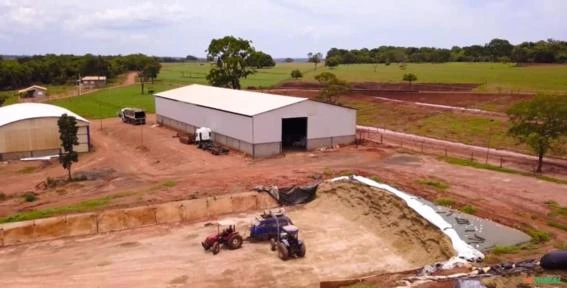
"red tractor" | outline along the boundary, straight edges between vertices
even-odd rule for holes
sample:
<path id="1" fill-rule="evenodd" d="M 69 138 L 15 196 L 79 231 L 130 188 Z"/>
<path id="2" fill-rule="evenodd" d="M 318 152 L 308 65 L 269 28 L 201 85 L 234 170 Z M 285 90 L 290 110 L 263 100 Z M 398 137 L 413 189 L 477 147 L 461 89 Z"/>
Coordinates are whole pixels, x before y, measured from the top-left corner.
<path id="1" fill-rule="evenodd" d="M 221 223 L 217 223 L 217 233 L 210 235 L 201 243 L 206 252 L 209 250 L 215 255 L 220 252 L 221 245 L 228 248 L 232 250 L 240 248 L 242 246 L 243 240 L 242 236 L 237 232 L 234 224 L 228 224 L 228 228 L 223 229 L 221 233 L 220 229 Z"/>

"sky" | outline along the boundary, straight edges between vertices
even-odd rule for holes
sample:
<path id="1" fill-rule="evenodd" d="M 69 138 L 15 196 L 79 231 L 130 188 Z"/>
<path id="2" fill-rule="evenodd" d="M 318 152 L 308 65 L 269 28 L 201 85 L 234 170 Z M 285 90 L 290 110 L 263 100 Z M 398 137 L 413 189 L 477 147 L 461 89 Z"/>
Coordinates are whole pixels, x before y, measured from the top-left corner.
<path id="1" fill-rule="evenodd" d="M 333 47 L 349 49 L 372 48 L 383 45 L 450 48 L 455 45 L 461 46 L 486 43 L 495 38 L 504 38 L 515 44 L 522 42 L 548 39 L 567 40 L 567 22 L 564 17 L 567 10 L 567 0 L 388 0 L 305 0 L 301 1 L 283 0 L 213 0 L 209 1 L 177 0 L 0 0 L 0 54 L 14 55 L 57 54 L 119 54 L 142 53 L 151 55 L 184 57 L 189 54 L 204 58 L 210 39 L 231 35 L 251 40 L 255 48 L 276 57 L 304 57 L 309 52 L 326 52 Z"/>

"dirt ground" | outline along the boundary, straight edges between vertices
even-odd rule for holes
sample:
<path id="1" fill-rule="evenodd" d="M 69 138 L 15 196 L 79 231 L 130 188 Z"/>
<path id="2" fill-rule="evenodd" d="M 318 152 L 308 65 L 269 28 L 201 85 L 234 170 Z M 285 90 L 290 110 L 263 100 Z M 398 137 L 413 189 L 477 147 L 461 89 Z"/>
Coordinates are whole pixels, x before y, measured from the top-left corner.
<path id="1" fill-rule="evenodd" d="M 306 242 L 307 252 L 305 258 L 281 261 L 266 242 L 245 243 L 242 249 L 233 251 L 224 250 L 215 256 L 203 250 L 200 243 L 208 234 L 216 232 L 215 226 L 206 226 L 204 222 L 183 226 L 161 226 L 86 238 L 67 239 L 23 246 L 0 249 L 0 287 L 43 287 L 53 285 L 60 287 L 129 287 L 138 286 L 171 287 L 318 287 L 321 279 L 338 279 L 371 273 L 400 271 L 423 266 L 433 261 L 445 260 L 453 255 L 449 241 L 442 233 L 419 217 L 399 199 L 387 193 L 348 183 L 323 184 L 318 191 L 317 199 L 305 206 L 291 209 L 288 214 L 300 229 L 300 236 Z M 246 236 L 253 214 L 242 214 L 228 218 L 238 223 L 238 230 Z M 356 200 L 353 194 L 361 195 L 370 202 Z"/>

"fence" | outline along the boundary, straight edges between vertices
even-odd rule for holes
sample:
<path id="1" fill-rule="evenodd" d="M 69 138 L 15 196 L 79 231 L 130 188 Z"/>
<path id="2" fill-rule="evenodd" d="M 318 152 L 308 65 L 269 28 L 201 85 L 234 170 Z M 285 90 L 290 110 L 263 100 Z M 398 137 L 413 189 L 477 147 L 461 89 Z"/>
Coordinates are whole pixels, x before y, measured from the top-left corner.
<path id="1" fill-rule="evenodd" d="M 2 224 L 0 226 L 0 247 L 77 236 L 84 236 L 162 224 L 185 223 L 220 215 L 272 208 L 277 206 L 276 201 L 266 193 L 249 192 L 237 194 L 172 202 L 154 205 L 122 209 L 115 209 L 92 213 L 73 214 L 26 221 Z"/>
<path id="2" fill-rule="evenodd" d="M 533 173 L 537 167 L 537 160 L 534 156 L 530 156 L 512 152 L 499 150 L 488 147 L 481 147 L 449 142 L 435 139 L 399 133 L 383 129 L 360 126 L 357 130 L 357 143 L 371 142 L 394 147 L 401 148 L 425 154 L 440 156 L 447 158 L 455 158 L 472 161 L 481 164 L 486 164 L 496 167 L 514 169 L 523 171 Z M 567 161 L 560 159 L 544 160 L 544 169 L 546 173 L 566 175 L 567 171 Z"/>

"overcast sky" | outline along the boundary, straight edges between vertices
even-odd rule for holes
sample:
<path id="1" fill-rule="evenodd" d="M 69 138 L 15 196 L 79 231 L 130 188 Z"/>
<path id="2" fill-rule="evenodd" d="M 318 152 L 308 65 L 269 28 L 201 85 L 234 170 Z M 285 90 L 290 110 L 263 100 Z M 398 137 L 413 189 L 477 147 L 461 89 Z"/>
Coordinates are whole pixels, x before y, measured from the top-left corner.
<path id="1" fill-rule="evenodd" d="M 332 47 L 349 49 L 385 45 L 450 47 L 456 45 L 484 44 L 493 38 L 504 38 L 514 43 L 552 38 L 567 41 L 567 0 L 397 0 L 380 1 L 376 0 L 238 0 L 185 1 L 165 0 L 153 1 L 133 0 L 0 0 L 0 54 L 29 54 L 62 53 L 125 54 L 138 52 L 161 56 L 184 56 L 190 54 L 202 57 L 211 39 L 231 35 L 252 40 L 256 48 L 277 57 L 304 57 L 308 51 L 325 52 Z"/>

